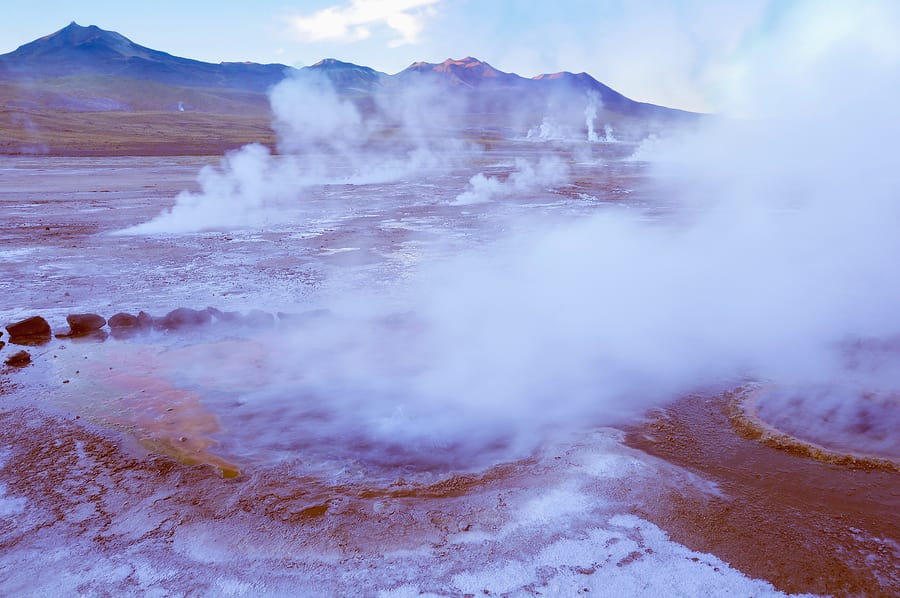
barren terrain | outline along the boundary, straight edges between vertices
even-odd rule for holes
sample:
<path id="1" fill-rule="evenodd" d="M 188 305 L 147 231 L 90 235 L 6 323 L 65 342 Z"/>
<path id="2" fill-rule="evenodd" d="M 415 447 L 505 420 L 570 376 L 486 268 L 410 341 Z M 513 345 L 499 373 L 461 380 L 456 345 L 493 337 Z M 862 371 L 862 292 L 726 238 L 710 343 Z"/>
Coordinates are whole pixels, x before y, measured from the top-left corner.
<path id="1" fill-rule="evenodd" d="M 219 157 L 8 157 L 0 161 L 0 320 L 5 324 L 40 314 L 61 334 L 69 313 L 146 313 L 158 317 L 180 307 L 211 311 L 210 322 L 202 326 L 53 340 L 36 346 L 5 345 L 0 359 L 24 348 L 33 360 L 26 368 L 5 366 L 0 374 L 0 587 L 6 595 L 97 593 L 284 595 L 311 592 L 384 595 L 767 595 L 779 592 L 885 596 L 900 592 L 899 479 L 896 471 L 825 463 L 745 437 L 728 417 L 735 380 L 661 408 L 584 412 L 577 426 L 536 427 L 518 435 L 516 410 L 458 403 L 419 406 L 387 383 L 392 378 L 410 382 L 429 363 L 428 318 L 405 310 L 411 284 L 426 268 L 462 253 L 486 251 L 515 227 L 521 234 L 607 211 L 630 210 L 652 220 L 672 211 L 624 143 L 544 145 L 521 140 L 492 141 L 490 154 L 445 156 L 447 167 L 387 182 L 332 181 L 302 189 L 263 224 L 179 233 L 113 235 L 157 217 L 183 189 L 198 192 L 197 171 Z M 456 200 L 478 172 L 509 181 L 521 160 L 550 152 L 572 165 L 570 180 L 470 204 Z M 129 115 L 109 114 L 91 135 L 107 135 Z M 452 406 L 487 420 L 455 423 Z M 128 133 L 123 152 L 137 151 L 135 137 Z"/>

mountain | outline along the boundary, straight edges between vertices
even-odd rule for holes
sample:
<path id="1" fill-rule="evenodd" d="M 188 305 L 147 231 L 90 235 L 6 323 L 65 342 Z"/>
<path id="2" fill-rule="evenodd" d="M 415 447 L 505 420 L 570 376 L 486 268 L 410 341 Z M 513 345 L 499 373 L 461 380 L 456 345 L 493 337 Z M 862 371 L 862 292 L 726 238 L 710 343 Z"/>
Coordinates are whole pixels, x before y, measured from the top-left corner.
<path id="1" fill-rule="evenodd" d="M 12 52 L 0 56 L 0 82 L 7 81 L 32 90 L 41 87 L 41 82 L 53 81 L 56 85 L 45 85 L 30 104 L 38 107 L 44 100 L 51 109 L 92 110 L 149 109 L 157 96 L 166 96 L 164 101 L 155 102 L 156 109 L 173 110 L 181 108 L 210 112 L 239 110 L 253 103 L 258 111 L 264 92 L 287 76 L 311 74 L 328 79 L 337 91 L 350 95 L 401 91 L 408 86 L 423 83 L 470 95 L 482 94 L 485 102 L 510 108 L 517 104 L 531 104 L 567 95 L 594 94 L 607 110 L 628 115 L 662 118 L 681 118 L 689 113 L 633 101 L 584 73 L 575 74 L 567 72 L 539 75 L 531 79 L 504 72 L 476 58 L 448 59 L 441 63 L 416 62 L 393 76 L 369 68 L 329 58 L 298 70 L 281 64 L 267 64 L 224 62 L 216 64 L 178 57 L 134 43 L 123 35 L 93 25 L 85 27 L 74 22 L 59 31 L 24 45 Z M 138 86 L 146 92 L 137 95 L 114 89 L 110 82 L 121 80 L 145 82 Z M 187 96 L 190 101 L 176 100 L 176 96 Z M 178 91 L 167 90 L 160 86 L 174 86 Z M 91 87 L 97 88 L 93 98 Z"/>
<path id="2" fill-rule="evenodd" d="M 484 87 L 517 87 L 525 80 L 517 75 L 500 71 L 490 65 L 475 58 L 469 56 L 460 60 L 448 59 L 438 64 L 423 62 L 415 62 L 397 75 L 398 80 L 409 82 L 423 80 L 440 81 L 453 88 L 478 89 Z"/>
<path id="3" fill-rule="evenodd" d="M 648 103 L 638 102 L 627 97 L 583 72 L 576 74 L 565 71 L 552 74 L 541 74 L 531 79 L 534 90 L 544 94 L 577 93 L 588 95 L 595 95 L 602 103 L 603 108 L 609 111 L 643 118 L 670 119 L 680 119 L 697 117 L 694 113 L 668 108 Z"/>
<path id="4" fill-rule="evenodd" d="M 29 152 L 92 154 L 105 152 L 167 154 L 208 152 L 217 153 L 253 140 L 275 147 L 267 90 L 287 77 L 326 79 L 341 96 L 355 102 L 365 114 L 387 110 L 389 119 L 405 118 L 405 110 L 418 106 L 442 118 L 425 118 L 422 124 L 442 129 L 463 129 L 475 135 L 519 135 L 550 118 L 554 126 L 575 132 L 584 127 L 587 113 L 632 138 L 639 138 L 661 127 L 698 118 L 695 114 L 634 101 L 584 73 L 563 72 L 528 78 L 501 71 L 476 58 L 448 59 L 440 63 L 416 62 L 394 75 L 331 58 L 297 69 L 279 64 L 221 62 L 216 64 L 179 57 L 137 44 L 121 34 L 92 26 L 83 27 L 74 22 L 60 30 L 0 56 L 0 154 Z M 105 148 L 110 138 L 116 143 Z"/>
<path id="5" fill-rule="evenodd" d="M 336 90 L 346 93 L 370 93 L 379 88 L 381 84 L 389 75 L 375 70 L 371 68 L 341 61 L 331 58 L 320 61 L 311 66 L 300 69 L 300 75 L 311 74 L 328 79 Z"/>
<path id="6" fill-rule="evenodd" d="M 83 27 L 74 22 L 59 31 L 24 45 L 10 53 L 0 56 L 0 79 L 34 80 L 83 75 L 100 75 L 189 87 L 241 89 L 248 91 L 263 92 L 283 78 L 288 67 L 279 64 L 227 63 L 214 64 L 178 57 L 139 45 L 118 33 L 101 29 L 96 26 Z"/>
<path id="7" fill-rule="evenodd" d="M 395 75 L 387 75 L 372 69 L 330 59 L 324 60 L 311 67 L 303 68 L 300 72 L 314 72 L 329 79 L 336 90 L 349 93 L 363 91 L 367 93 L 382 92 L 398 92 L 412 85 L 428 85 L 446 88 L 447 92 L 468 94 L 469 107 L 490 106 L 492 110 L 515 110 L 519 108 L 538 110 L 549 102 L 558 104 L 565 98 L 580 104 L 583 111 L 585 97 L 595 96 L 599 105 L 608 111 L 636 117 L 659 119 L 681 119 L 695 117 L 691 113 L 632 100 L 585 73 L 563 72 L 539 75 L 530 79 L 498 70 L 489 64 L 470 56 L 460 59 L 448 59 L 440 63 L 416 62 Z"/>

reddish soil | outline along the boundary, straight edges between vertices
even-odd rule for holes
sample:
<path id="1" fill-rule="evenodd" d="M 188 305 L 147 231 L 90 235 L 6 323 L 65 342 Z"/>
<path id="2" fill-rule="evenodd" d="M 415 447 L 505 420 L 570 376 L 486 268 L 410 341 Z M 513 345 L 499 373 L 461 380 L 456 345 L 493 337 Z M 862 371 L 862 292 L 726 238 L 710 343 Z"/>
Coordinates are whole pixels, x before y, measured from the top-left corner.
<path id="1" fill-rule="evenodd" d="M 652 509 L 638 509 L 638 513 L 666 530 L 674 540 L 700 551 L 713 553 L 749 575 L 767 579 L 783 591 L 843 595 L 887 596 L 900 594 L 900 475 L 893 471 L 867 467 L 850 467 L 815 460 L 792 451 L 781 450 L 736 433 L 729 417 L 732 407 L 730 396 L 690 397 L 679 400 L 646 424 L 632 428 L 627 435 L 627 444 L 691 470 L 717 483 L 725 496 L 699 503 L 694 497 L 674 493 Z"/>

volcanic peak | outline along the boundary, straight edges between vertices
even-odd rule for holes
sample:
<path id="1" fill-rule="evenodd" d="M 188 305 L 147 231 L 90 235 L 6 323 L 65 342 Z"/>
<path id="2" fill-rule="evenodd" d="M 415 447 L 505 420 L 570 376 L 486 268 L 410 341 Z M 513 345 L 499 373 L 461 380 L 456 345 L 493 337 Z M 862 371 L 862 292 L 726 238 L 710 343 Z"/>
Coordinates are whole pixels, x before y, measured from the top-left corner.
<path id="1" fill-rule="evenodd" d="M 104 51 L 112 52 L 125 57 L 137 57 L 148 58 L 165 54 L 136 44 L 124 36 L 116 32 L 104 30 L 94 25 L 82 26 L 73 21 L 69 25 L 60 30 L 19 47 L 13 54 L 28 55 L 38 55 L 57 54 L 68 49 L 72 49 L 91 52 Z"/>

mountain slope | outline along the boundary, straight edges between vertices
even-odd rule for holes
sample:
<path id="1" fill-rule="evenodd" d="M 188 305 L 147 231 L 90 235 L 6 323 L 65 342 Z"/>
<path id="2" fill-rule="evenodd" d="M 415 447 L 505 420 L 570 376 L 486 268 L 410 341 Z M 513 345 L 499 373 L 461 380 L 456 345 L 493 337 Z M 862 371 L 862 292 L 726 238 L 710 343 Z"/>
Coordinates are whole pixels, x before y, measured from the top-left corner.
<path id="1" fill-rule="evenodd" d="M 189 87 L 227 88 L 263 92 L 282 79 L 289 67 L 277 64 L 231 63 L 214 64 L 178 57 L 139 45 L 118 33 L 104 30 L 96 26 L 82 27 L 74 22 L 59 31 L 24 45 L 10 53 L 0 56 L 0 78 L 9 79 L 32 80 L 91 74 L 150 81 Z"/>
<path id="2" fill-rule="evenodd" d="M 420 127 L 433 127 L 438 135 L 453 130 L 475 135 L 520 136 L 543 121 L 578 138 L 590 114 L 594 126 L 610 125 L 629 138 L 640 138 L 655 128 L 697 118 L 694 114 L 633 101 L 586 74 L 564 72 L 528 78 L 501 71 L 473 57 L 446 60 L 440 63 L 417 62 L 393 76 L 366 67 L 330 58 L 299 70 L 279 64 L 227 63 L 213 64 L 176 56 L 136 44 L 123 35 L 94 26 L 83 27 L 74 22 L 60 30 L 0 56 L 0 154 L 33 152 L 94 155 L 102 150 L 104 126 L 116 140 L 116 152 L 197 153 L 206 147 L 215 154 L 254 138 L 274 147 L 268 90 L 286 77 L 326 79 L 339 95 L 355 103 L 365 115 L 375 115 L 389 128 L 412 117 Z M 210 135 L 210 122 L 221 122 L 220 130 Z M 97 123 L 92 127 L 82 128 L 82 122 Z"/>
<path id="3" fill-rule="evenodd" d="M 498 70 L 489 64 L 469 56 L 462 59 L 448 59 L 441 63 L 416 62 L 397 74 L 390 75 L 365 67 L 330 58 L 299 70 L 279 64 L 227 63 L 213 64 L 175 56 L 134 43 L 123 35 L 94 26 L 83 27 L 74 22 L 59 31 L 24 45 L 12 52 L 0 56 L 0 81 L 20 82 L 22 89 L 38 89 L 40 94 L 52 96 L 67 84 L 79 83 L 85 87 L 73 95 L 83 98 L 69 102 L 54 100 L 47 107 L 76 110 L 141 109 L 148 103 L 161 110 L 177 109 L 179 101 L 158 101 L 145 97 L 138 103 L 125 97 L 115 97 L 114 89 L 97 90 L 95 101 L 90 99 L 92 84 L 100 79 L 128 79 L 186 88 L 203 88 L 215 96 L 217 90 L 235 90 L 263 94 L 286 76 L 313 74 L 328 79 L 338 92 L 353 95 L 402 90 L 410 86 L 424 84 L 470 95 L 482 95 L 485 103 L 509 107 L 535 105 L 554 97 L 593 94 L 607 110 L 626 115 L 660 118 L 681 118 L 689 113 L 633 101 L 584 73 L 575 74 L 567 72 L 539 75 L 531 79 Z M 220 102 L 209 102 L 210 106 L 234 104 L 234 96 Z M 39 87 L 46 81 L 54 81 L 46 94 Z M 199 110 L 211 111 L 195 102 Z M 186 95 L 182 92 L 163 95 Z M 259 97 L 251 102 L 259 105 Z"/>
<path id="4" fill-rule="evenodd" d="M 375 70 L 371 68 L 341 61 L 331 58 L 321 60 L 311 66 L 300 69 L 298 75 L 312 75 L 327 79 L 336 90 L 346 93 L 370 93 L 376 90 L 389 75 Z"/>
<path id="5" fill-rule="evenodd" d="M 526 80 L 517 75 L 500 71 L 488 64 L 470 56 L 458 60 L 448 59 L 438 64 L 423 62 L 414 63 L 395 76 L 399 81 L 409 83 L 425 80 L 434 82 L 439 81 L 453 88 L 478 89 L 484 87 L 491 87 L 497 89 L 505 87 L 516 87 Z"/>

